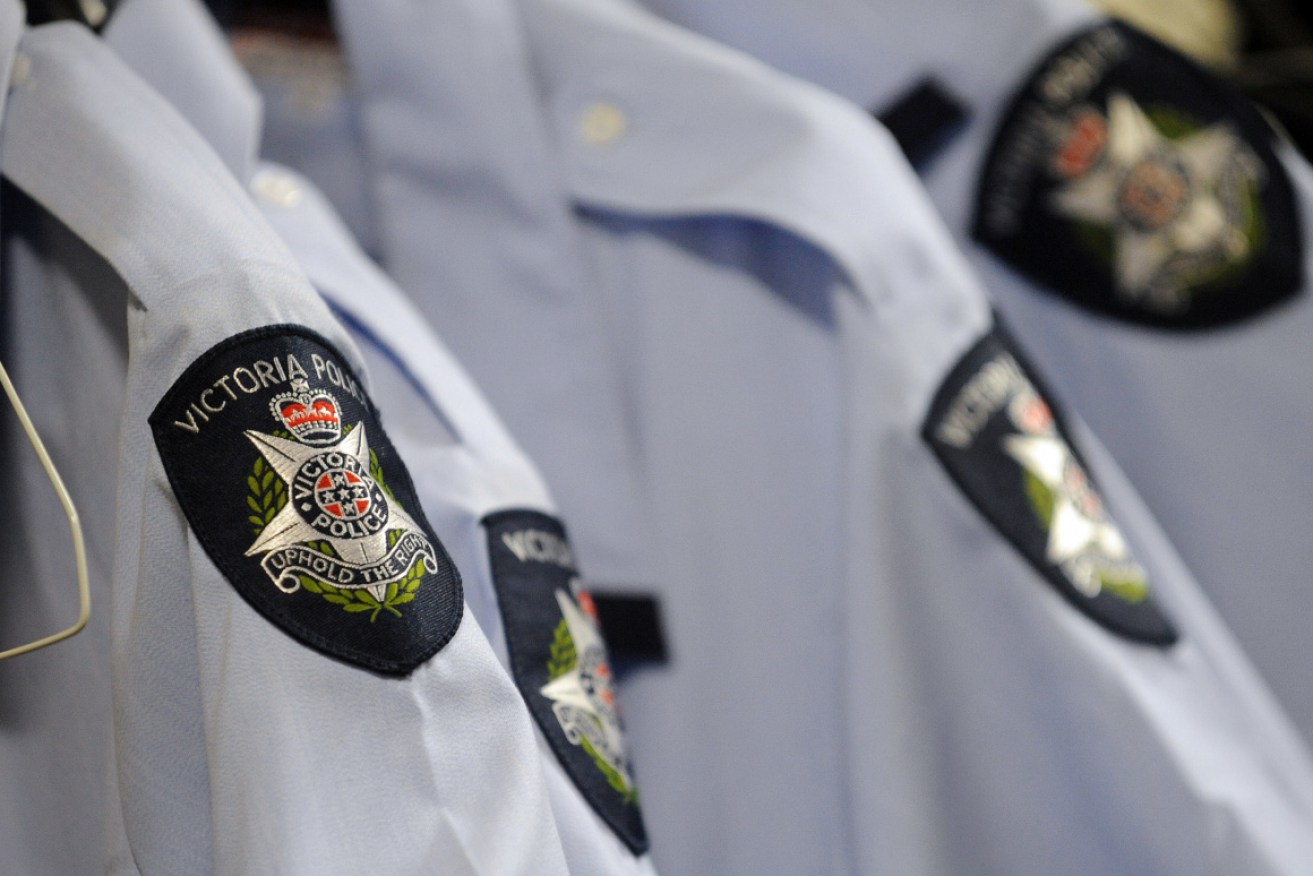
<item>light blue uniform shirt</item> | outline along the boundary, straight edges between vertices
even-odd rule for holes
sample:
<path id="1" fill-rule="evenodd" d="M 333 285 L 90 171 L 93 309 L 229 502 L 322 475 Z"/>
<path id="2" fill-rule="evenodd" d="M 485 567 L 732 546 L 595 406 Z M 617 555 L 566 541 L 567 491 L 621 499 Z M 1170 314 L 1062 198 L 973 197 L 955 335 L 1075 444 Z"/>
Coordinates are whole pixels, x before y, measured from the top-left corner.
<path id="1" fill-rule="evenodd" d="M 266 164 L 257 169 L 251 152 L 260 126 L 259 102 L 203 7 L 191 0 L 132 0 L 118 8 L 105 36 L 110 45 L 204 132 L 224 132 L 213 143 L 232 170 L 249 181 L 256 202 L 315 287 L 341 318 L 361 351 L 373 380 L 372 396 L 384 415 L 392 441 L 407 460 L 421 503 L 462 572 L 466 602 L 504 665 L 510 666 L 508 640 L 490 570 L 487 537 L 481 522 L 492 513 L 529 509 L 554 516 L 557 510 L 538 473 L 419 312 L 360 250 L 325 199 L 308 180 L 283 167 Z M 541 730 L 537 735 L 553 811 L 571 874 L 654 874 L 649 856 L 635 854 L 625 847 L 580 793 Z"/>
<path id="2" fill-rule="evenodd" d="M 1313 690 L 1303 669 L 1312 653 L 1306 627 L 1313 607 L 1307 572 L 1313 565 L 1312 457 L 1300 437 L 1313 425 L 1313 392 L 1304 376 L 1313 329 L 1313 304 L 1308 296 L 1313 258 L 1313 169 L 1292 149 L 1281 143 L 1276 152 L 1295 189 L 1304 281 L 1296 297 L 1239 325 L 1196 331 L 1163 331 L 1096 316 L 1037 288 L 969 236 L 981 168 L 1007 103 L 1048 51 L 1097 20 L 1093 10 L 1075 0 L 1019 0 L 970 6 L 952 2 L 877 3 L 872 0 L 829 0 L 804 6 L 785 0 L 708 4 L 690 0 L 644 0 L 652 9 L 870 108 L 883 109 L 928 74 L 964 100 L 971 117 L 925 167 L 924 182 L 935 204 L 1003 311 L 1059 390 L 1083 415 L 1117 458 L 1307 740 L 1313 738 Z"/>
<path id="3" fill-rule="evenodd" d="M 384 265 L 431 314 L 539 463 L 558 500 L 614 486 L 569 461 L 616 419 L 617 462 L 630 460 L 644 510 L 633 532 L 581 502 L 569 513 L 581 546 L 641 542 L 668 617 L 673 664 L 636 675 L 624 693 L 658 863 L 671 872 L 945 873 L 1296 872 L 1310 858 L 1311 780 L 1305 750 L 1115 468 L 1079 428 L 1093 471 L 1182 638 L 1170 651 L 1126 643 L 1063 602 L 949 479 L 918 434 L 932 397 L 956 361 L 990 326 L 989 306 L 888 140 L 859 111 L 738 56 L 611 3 L 546 0 L 509 8 L 391 3 L 338 11 L 358 87 Z M 615 395 L 599 396 L 586 384 L 553 383 L 576 373 L 612 378 Z M 445 227 L 463 228 L 463 249 L 442 249 Z M 460 269 L 484 285 L 448 281 Z"/>
<path id="4" fill-rule="evenodd" d="M 609 338 L 587 296 L 589 284 L 546 123 L 536 105 L 522 26 L 508 3 L 464 0 L 439 5 L 400 1 L 366 6 L 344 2 L 336 8 L 360 119 L 374 237 L 386 271 L 443 333 L 444 339 L 539 466 L 572 529 L 580 560 L 594 584 L 608 589 L 645 588 L 652 584 L 643 491 Z M 429 293 L 432 289 L 463 290 L 449 297 Z"/>
<path id="5" fill-rule="evenodd" d="M 315 653 L 257 614 L 230 583 L 183 513 L 147 421 L 162 394 L 199 355 L 238 332 L 294 323 L 320 333 L 359 371 L 361 356 L 237 183 L 196 133 L 85 29 L 63 24 L 23 33 L 18 4 L 4 3 L 5 71 L 17 55 L 0 138 L 0 172 L 34 204 L 15 228 L 15 308 L 20 372 L 52 392 L 32 404 L 60 452 L 77 451 L 65 462 L 88 526 L 98 586 L 94 611 L 103 632 L 42 655 L 45 668 L 63 663 L 60 688 L 14 673 L 34 710 L 13 715 L 36 729 L 62 716 L 51 735 L 3 734 L 4 809 L 22 816 L 1 826 L 0 868 L 25 873 L 160 873 L 566 872 L 529 717 L 478 624 L 466 616 L 444 648 L 404 678 L 384 678 Z M 48 574 L 22 582 L 36 600 L 68 589 L 69 577 L 52 562 Z M 206 459 L 220 485 L 230 460 Z M 110 403 L 75 404 L 101 387 Z M 234 512 L 215 503 L 215 518 Z"/>
<path id="6" fill-rule="evenodd" d="M 427 515 L 444 537 L 463 576 L 467 603 L 504 665 L 510 666 L 510 649 L 490 565 L 484 519 L 495 513 L 528 509 L 554 517 L 557 511 L 540 477 L 455 360 L 428 327 L 420 313 L 355 246 L 344 226 L 308 181 L 278 166 L 265 166 L 254 178 L 252 187 L 258 201 L 315 286 L 349 326 L 375 379 L 373 393 L 387 418 L 392 439 L 406 457 Z M 580 793 L 540 729 L 537 736 L 553 812 L 570 874 L 655 874 L 649 855 L 636 855 L 626 848 Z M 538 691 L 526 691 L 525 696 L 544 696 Z"/>

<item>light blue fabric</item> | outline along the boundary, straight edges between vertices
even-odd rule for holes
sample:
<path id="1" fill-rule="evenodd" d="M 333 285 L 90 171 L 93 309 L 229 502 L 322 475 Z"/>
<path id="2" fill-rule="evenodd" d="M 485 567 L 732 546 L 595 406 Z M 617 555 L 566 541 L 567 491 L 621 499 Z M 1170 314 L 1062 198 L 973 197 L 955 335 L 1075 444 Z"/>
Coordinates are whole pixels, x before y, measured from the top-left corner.
<path id="1" fill-rule="evenodd" d="M 483 518 L 498 511 L 532 509 L 555 515 L 555 508 L 542 480 L 458 364 L 433 333 L 417 310 L 358 249 L 339 220 L 307 180 L 272 164 L 257 174 L 253 187 L 258 202 L 320 292 L 350 327 L 374 377 L 373 398 L 379 405 L 395 446 L 405 456 L 426 514 L 463 571 L 466 601 L 504 666 L 510 666 L 506 635 L 492 582 Z M 570 873 L 580 876 L 655 875 L 650 856 L 635 856 L 619 840 L 580 794 L 541 732 L 536 733 L 555 820 Z M 259 196 L 272 179 L 278 181 L 277 192 L 298 191 L 295 204 Z"/>
<path id="2" fill-rule="evenodd" d="M 247 87 L 256 87 L 266 115 L 276 123 L 263 126 L 259 154 L 263 160 L 296 167 L 324 193 L 363 249 L 372 255 L 377 252 L 377 233 L 365 170 L 359 109 L 348 80 L 339 47 L 322 39 L 299 40 L 291 35 L 247 29 L 234 34 L 232 46 L 246 72 Z M 111 30 L 122 13 L 116 13 Z"/>
<path id="3" fill-rule="evenodd" d="M 466 374 L 415 308 L 362 252 L 324 198 L 307 179 L 280 166 L 266 163 L 253 173 L 254 161 L 244 145 L 258 140 L 259 114 L 254 105 L 224 119 L 228 136 L 214 144 L 231 169 L 245 174 L 256 202 L 310 280 L 342 320 L 359 347 L 372 378 L 371 393 L 395 446 L 406 461 L 424 510 L 461 571 L 467 604 L 504 666 L 509 665 L 508 647 L 490 571 L 487 540 L 480 522 L 487 514 L 512 509 L 534 509 L 554 515 L 555 507 L 535 468 L 513 441 Z M 219 34 L 200 6 L 192 0 L 129 0 L 118 9 L 105 39 L 150 82 L 167 88 L 171 101 L 201 132 L 217 127 L 216 112 L 250 88 L 246 78 L 227 49 L 207 56 L 205 49 Z M 581 796 L 541 732 L 537 732 L 541 762 L 569 871 L 575 875 L 654 874 L 649 857 L 631 854 Z M 389 842 L 404 842 L 404 837 L 389 834 Z M 229 95 L 217 101 L 209 98 L 215 93 Z M 495 842 L 514 843 L 513 835 Z M 487 828 L 502 823 L 488 818 Z"/>
<path id="4" fill-rule="evenodd" d="M 651 574 L 640 480 L 609 339 L 588 302 L 588 283 L 546 122 L 536 105 L 522 27 L 507 2 L 471 0 L 440 4 L 387 0 L 372 4 L 342 3 L 335 7 L 360 109 L 370 198 L 376 213 L 379 253 L 386 270 L 436 327 L 540 468 L 573 531 L 579 559 L 593 581 L 612 589 L 650 587 Z"/>
<path id="5" fill-rule="evenodd" d="M 362 357 L 247 196 L 197 134 L 84 28 L 62 23 L 24 34 L 0 138 L 0 172 L 33 203 L 36 222 L 12 230 L 22 286 L 6 289 L 6 314 L 18 313 L 23 372 L 44 368 L 36 406 L 60 448 L 75 448 L 71 479 L 87 521 L 97 580 L 96 622 L 102 631 L 41 656 L 47 666 L 63 663 L 63 685 L 25 690 L 33 729 L 61 720 L 45 738 L 0 737 L 0 770 L 18 780 L 0 789 L 6 811 L 22 810 L 22 818 L 0 824 L 0 870 L 27 873 L 154 873 L 567 872 L 523 703 L 475 623 L 465 622 L 443 650 L 406 679 L 387 679 L 334 662 L 294 641 L 245 603 L 192 535 L 169 485 L 146 420 L 164 392 L 199 355 L 219 341 L 248 328 L 297 322 L 321 333 L 358 367 Z M 50 576 L 24 582 L 37 599 L 69 587 L 65 570 L 50 562 Z M 22 20 L 16 3 L 3 4 L 7 28 Z M 10 767 L 19 754 L 34 757 L 30 766 Z M 374 820 L 364 835 L 344 827 Z M 35 685 L 42 674 L 11 678 Z M 41 223 L 60 223 L 48 237 Z"/>
<path id="6" fill-rule="evenodd" d="M 95 873 L 103 860 L 103 828 L 106 800 L 105 754 L 109 747 L 108 597 L 115 536 L 113 450 L 123 398 L 122 373 L 126 359 L 125 298 L 122 284 L 84 244 L 19 195 L 7 190 L 0 219 L 3 232 L 4 289 L 0 292 L 0 356 L 81 513 L 92 592 L 92 616 L 85 631 L 57 646 L 0 664 L 0 866 L 23 874 Z M 49 482 L 6 400 L 0 403 L 0 456 L 7 472 L 9 513 L 0 534 L 0 649 L 15 646 L 67 627 L 77 615 L 76 572 L 67 521 Z M 24 26 L 18 3 L 0 3 L 0 72 L 6 97 Z M 80 294 L 89 284 L 103 293 L 99 299 Z M 0 128 L 0 147 L 7 134 L 7 120 Z"/>
<path id="7" fill-rule="evenodd" d="M 1078 409 L 1113 452 L 1307 740 L 1313 740 L 1313 689 L 1304 670 L 1313 653 L 1306 622 L 1313 613 L 1313 590 L 1307 583 L 1313 563 L 1313 453 L 1301 437 L 1313 427 L 1313 390 L 1305 377 L 1313 332 L 1313 169 L 1287 145 L 1277 150 L 1295 189 L 1302 227 L 1305 285 L 1296 299 L 1241 325 L 1202 332 L 1160 332 L 1096 317 L 1037 289 L 968 237 L 978 176 L 1004 105 L 1045 53 L 1096 18 L 1080 0 L 1014 0 L 971 6 L 944 0 L 888 4 L 865 0 L 827 0 L 819 5 L 777 0 L 707 4 L 696 0 L 643 0 L 660 13 L 816 82 L 865 107 L 879 110 L 924 75 L 932 75 L 969 103 L 970 121 L 926 168 L 924 181 L 933 200 L 1001 308 L 1061 394 Z"/>
<path id="8" fill-rule="evenodd" d="M 1081 430 L 1097 476 L 1184 639 L 1170 652 L 1130 645 L 1093 624 L 1054 594 L 953 485 L 918 434 L 932 393 L 990 322 L 988 303 L 890 141 L 860 110 L 616 3 L 593 0 L 525 0 L 514 10 L 486 0 L 470 6 L 396 1 L 337 9 L 359 91 L 384 265 L 435 320 L 543 470 L 584 547 L 622 546 L 663 597 L 674 663 L 635 675 L 624 694 L 657 864 L 676 873 L 1296 873 L 1312 856 L 1313 780 L 1304 749 L 1155 526 L 1098 446 Z M 577 463 L 580 446 L 597 447 L 602 434 L 615 449 L 603 461 L 633 468 L 641 516 L 604 515 L 590 497 L 619 483 Z M 604 396 L 575 374 L 613 381 Z"/>

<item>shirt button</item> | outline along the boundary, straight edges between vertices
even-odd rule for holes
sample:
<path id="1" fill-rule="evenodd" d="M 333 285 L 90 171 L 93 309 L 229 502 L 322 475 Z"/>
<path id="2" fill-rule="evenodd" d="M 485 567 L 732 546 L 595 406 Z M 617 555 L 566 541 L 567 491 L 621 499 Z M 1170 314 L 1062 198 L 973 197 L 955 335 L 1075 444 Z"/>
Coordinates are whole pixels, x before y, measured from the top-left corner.
<path id="1" fill-rule="evenodd" d="M 295 207 L 301 200 L 302 190 L 296 181 L 287 175 L 262 169 L 251 182 L 251 189 L 258 197 L 268 203 L 285 208 Z"/>
<path id="2" fill-rule="evenodd" d="M 582 117 L 579 128 L 579 135 L 584 142 L 593 146 L 606 146 L 612 144 L 626 133 L 628 126 L 627 116 L 616 104 L 608 102 L 596 102 L 587 108 Z"/>
<path id="3" fill-rule="evenodd" d="M 11 86 L 17 87 L 25 85 L 31 74 L 32 65 L 30 57 L 22 53 L 18 53 L 14 60 L 11 72 Z"/>

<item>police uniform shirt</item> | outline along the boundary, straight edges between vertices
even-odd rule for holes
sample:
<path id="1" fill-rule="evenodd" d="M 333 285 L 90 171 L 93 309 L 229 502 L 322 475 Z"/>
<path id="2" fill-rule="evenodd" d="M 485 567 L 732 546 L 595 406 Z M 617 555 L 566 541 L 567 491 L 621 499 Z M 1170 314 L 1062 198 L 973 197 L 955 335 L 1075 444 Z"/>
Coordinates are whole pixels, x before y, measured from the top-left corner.
<path id="1" fill-rule="evenodd" d="M 116 538 L 112 599 L 99 603 L 111 632 L 114 692 L 113 790 L 106 805 L 110 828 L 109 872 L 318 873 L 439 869 L 448 872 L 566 872 L 527 714 L 476 622 L 465 614 L 451 560 L 424 519 L 408 477 L 369 403 L 355 350 L 243 193 L 196 134 L 82 28 L 60 24 L 32 31 L 22 39 L 5 117 L 1 163 L 7 179 L 102 263 L 96 286 L 66 286 L 62 298 L 111 296 L 127 315 L 124 410 L 118 443 L 101 447 L 94 463 L 117 471 L 117 501 L 110 507 Z M 413 593 L 407 622 L 384 633 L 362 632 L 373 610 L 342 610 L 385 597 L 393 582 Z M 32 794 L 51 832 L 81 837 L 85 830 Z M 306 496 L 295 485 L 314 474 Z"/>
<path id="2" fill-rule="evenodd" d="M 568 637 L 584 662 L 585 639 L 594 635 L 590 594 L 581 586 L 565 534 L 540 477 L 417 310 L 363 254 L 321 194 L 306 179 L 285 168 L 267 164 L 256 173 L 250 149 L 258 139 L 259 113 L 249 85 L 203 9 L 187 0 L 135 0 L 118 8 L 106 34 L 107 42 L 165 93 L 201 130 L 223 130 L 226 139 L 214 143 L 233 171 L 250 179 L 254 198 L 313 284 L 336 311 L 356 341 L 374 378 L 372 395 L 387 418 L 390 436 L 410 464 L 419 499 L 463 571 L 467 602 L 506 667 L 516 673 L 526 699 L 538 705 L 545 725 L 538 733 L 553 808 L 571 873 L 652 873 L 630 763 L 610 700 L 616 696 L 608 665 L 584 680 L 596 686 L 600 706 L 568 688 L 569 672 L 561 672 L 550 696 L 527 682 L 535 661 L 552 662 L 551 649 L 535 654 L 535 638 L 543 625 L 533 612 L 546 614 L 546 641 Z M 605 739 L 594 734 L 600 764 L 567 737 L 576 726 L 557 703 L 584 704 Z M 510 561 L 507 544 L 524 553 L 533 547 L 538 555 Z M 564 612 L 556 603 L 558 588 L 570 603 Z M 613 779 L 623 787 L 596 787 L 599 780 Z"/>
<path id="3" fill-rule="evenodd" d="M 566 631 L 582 665 L 587 639 L 599 637 L 595 609 L 545 485 L 462 370 L 434 335 L 421 315 L 357 249 L 321 195 L 305 179 L 277 166 L 266 166 L 252 181 L 257 199 L 312 281 L 352 330 L 364 354 L 398 448 L 410 459 L 420 499 L 439 531 L 453 534 L 450 550 L 465 574 L 467 601 L 502 661 L 515 675 L 541 724 L 538 735 L 554 813 L 571 874 L 654 874 L 638 804 L 639 789 L 613 705 L 617 694 L 603 645 L 593 646 L 605 661 L 598 672 L 580 678 L 602 703 L 569 686 L 568 672 L 556 675 L 554 692 L 528 682 L 536 660 L 545 664 L 555 660 L 554 652 L 535 645 L 544 632 L 560 639 Z M 581 756 L 582 744 L 564 736 L 577 724 L 555 704 L 581 704 L 605 735 L 609 751 Z"/>
<path id="4" fill-rule="evenodd" d="M 1076 425 L 1091 470 L 1134 544 L 1103 516 L 1034 382 L 990 325 L 986 306 L 883 137 L 851 109 L 736 56 L 611 4 L 552 2 L 523 6 L 541 96 L 593 278 L 586 299 L 547 298 L 555 308 L 586 307 L 602 319 L 651 506 L 650 542 L 672 637 L 673 666 L 639 675 L 625 690 L 636 760 L 645 765 L 644 803 L 662 866 L 676 872 L 1117 872 L 1293 872 L 1308 859 L 1309 774 L 1306 756 L 1231 641 L 1113 468 Z M 469 87 L 430 105 L 395 94 L 365 126 L 372 155 L 389 154 L 386 196 L 378 204 L 386 255 L 406 253 L 408 291 L 446 315 L 450 333 L 502 351 L 536 334 L 512 294 L 420 283 L 430 197 L 420 121 L 454 139 L 470 129 L 441 122 L 444 108 L 473 105 L 528 125 L 505 79 L 424 77 L 432 89 Z M 416 81 L 430 69 L 402 51 L 381 60 L 380 81 Z M 509 144 L 464 144 L 458 154 L 481 157 L 480 178 L 503 179 L 496 165 Z M 1064 574 L 1102 552 L 1110 593 Z M 514 389 L 515 360 L 485 353 L 488 385 Z M 549 417 L 517 435 L 549 470 L 544 433 L 562 427 Z M 550 145 L 520 139 L 516 168 L 553 166 Z M 983 422 L 966 402 L 988 385 L 999 389 Z M 503 394 L 498 407 L 530 412 L 540 399 Z M 422 18 L 396 15 L 410 40 L 423 41 Z M 1036 519 L 1063 535 L 1051 561 Z M 1104 545 L 1092 552 L 1065 541 L 1077 529 Z M 463 316 L 485 307 L 479 333 L 461 331 Z M 599 518 L 571 515 L 581 543 Z"/>
<path id="5" fill-rule="evenodd" d="M 1304 622 L 1313 608 L 1306 570 L 1313 564 L 1309 527 L 1313 472 L 1299 436 L 1313 421 L 1313 396 L 1301 376 L 1313 315 L 1307 295 L 1313 175 L 1308 164 L 1213 79 L 1072 0 L 1017 0 L 969 9 L 954 3 L 881 4 L 863 0 L 836 0 L 805 8 L 787 2 L 704 4 L 682 0 L 646 0 L 663 14 L 883 113 L 928 77 L 962 103 L 967 119 L 929 136 L 921 173 L 930 195 L 1006 315 L 1063 396 L 1071 400 L 1118 459 L 1306 739 L 1313 738 L 1313 692 L 1302 669 L 1310 650 Z M 1190 176 L 1168 172 L 1153 218 L 1125 198 L 1115 207 L 1101 147 L 1110 128 L 1124 133 L 1143 171 L 1188 166 Z M 1025 215 L 1006 236 L 983 225 L 988 209 L 1006 217 L 1008 204 L 1027 188 L 1035 193 Z M 1024 122 L 1038 87 L 1048 82 L 1058 97 L 1040 112 L 1041 127 Z M 1008 183 L 1004 162 L 1020 158 L 1020 183 Z M 1202 139 L 1217 144 L 1207 160 L 1195 162 Z M 1027 142 L 1040 144 L 1041 158 L 1027 157 Z"/>
<path id="6" fill-rule="evenodd" d="M 646 591 L 653 584 L 645 501 L 610 342 L 586 296 L 588 283 L 564 190 L 562 170 L 536 102 L 523 28 L 508 0 L 462 0 L 446 3 L 336 4 L 335 9 L 353 86 L 345 95 L 358 111 L 369 204 L 339 210 L 344 215 L 371 215 L 381 264 L 433 324 L 541 471 L 572 530 L 572 542 L 591 582 L 617 592 Z M 266 126 L 284 133 L 268 138 L 282 142 L 290 135 L 279 118 L 270 116 Z M 460 295 L 436 295 L 433 289 L 464 290 Z M 515 338 L 511 343 L 489 343 L 489 338 Z"/>

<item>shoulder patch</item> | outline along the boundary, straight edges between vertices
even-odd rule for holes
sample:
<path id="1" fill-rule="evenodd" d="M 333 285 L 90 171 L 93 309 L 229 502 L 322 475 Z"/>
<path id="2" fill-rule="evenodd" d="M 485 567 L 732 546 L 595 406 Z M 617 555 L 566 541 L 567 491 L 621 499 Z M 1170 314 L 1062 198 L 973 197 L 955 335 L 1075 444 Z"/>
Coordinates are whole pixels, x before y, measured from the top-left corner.
<path id="1" fill-rule="evenodd" d="M 1059 419 L 1004 333 L 996 327 L 964 355 L 937 392 L 923 430 L 923 437 L 973 504 L 1067 601 L 1096 622 L 1129 639 L 1146 644 L 1169 645 L 1177 641 L 1176 631 L 1152 600 L 1147 574 L 1136 560 L 1114 521 L 1110 518 L 1080 456 L 1070 442 Z"/>
<path id="2" fill-rule="evenodd" d="M 610 660 L 591 595 L 583 589 L 564 528 L 556 518 L 528 509 L 494 513 L 483 520 L 488 536 L 493 581 L 504 622 L 512 673 L 530 710 L 563 767 L 586 800 L 634 854 L 646 853 L 648 842 L 620 719 Z"/>
<path id="3" fill-rule="evenodd" d="M 1291 183 L 1273 148 L 1270 129 L 1249 101 L 1189 60 L 1134 29 L 1118 23 L 1104 23 L 1079 35 L 1047 56 L 1006 111 L 982 172 L 973 231 L 975 237 L 1023 274 L 1085 308 L 1130 321 L 1166 328 L 1202 328 L 1229 324 L 1254 315 L 1297 293 L 1304 279 L 1299 215 Z"/>
<path id="4" fill-rule="evenodd" d="M 206 553 L 243 598 L 264 617 L 303 644 L 340 661 L 388 675 L 405 676 L 438 652 L 454 636 L 464 610 L 460 577 L 447 552 L 423 516 L 408 473 L 381 426 L 376 411 L 350 367 L 326 339 L 300 326 L 266 327 L 236 335 L 208 350 L 184 372 L 152 413 L 149 422 L 175 496 Z"/>

